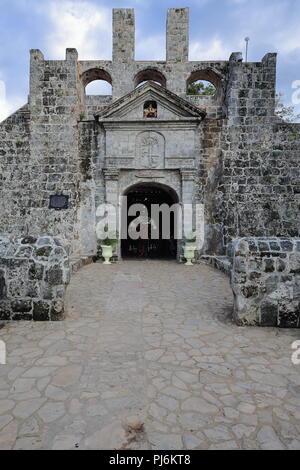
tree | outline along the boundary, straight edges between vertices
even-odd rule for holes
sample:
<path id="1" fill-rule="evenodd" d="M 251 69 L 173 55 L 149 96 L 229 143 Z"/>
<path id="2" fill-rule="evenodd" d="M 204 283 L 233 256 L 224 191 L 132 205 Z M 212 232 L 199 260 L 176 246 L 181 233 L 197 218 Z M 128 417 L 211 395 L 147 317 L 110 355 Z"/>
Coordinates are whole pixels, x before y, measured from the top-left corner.
<path id="1" fill-rule="evenodd" d="M 213 96 L 215 94 L 216 90 L 214 86 L 208 82 L 198 81 L 200 82 L 195 82 L 189 85 L 187 91 L 187 95 L 192 95 Z"/>
<path id="2" fill-rule="evenodd" d="M 300 114 L 295 114 L 295 107 L 293 106 L 286 106 L 282 101 L 284 94 L 282 93 L 278 93 L 277 95 L 276 93 L 275 104 L 275 113 L 278 117 L 286 122 L 291 123 L 295 122 L 300 119 Z"/>

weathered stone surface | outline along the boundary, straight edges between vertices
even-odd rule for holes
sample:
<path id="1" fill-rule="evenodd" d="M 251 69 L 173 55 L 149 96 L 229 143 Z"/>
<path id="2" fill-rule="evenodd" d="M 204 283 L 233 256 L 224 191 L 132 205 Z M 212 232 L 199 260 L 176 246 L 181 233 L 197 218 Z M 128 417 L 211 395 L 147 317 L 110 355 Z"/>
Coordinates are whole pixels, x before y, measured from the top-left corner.
<path id="1" fill-rule="evenodd" d="M 35 262 L 32 262 L 30 266 L 29 273 L 29 279 L 32 280 L 43 280 L 44 266 L 43 264 L 39 264 Z"/>
<path id="2" fill-rule="evenodd" d="M 0 273 L 0 299 L 5 297 L 6 295 L 6 290 L 5 275 L 4 271 L 1 270 Z"/>
<path id="3" fill-rule="evenodd" d="M 130 9 L 116 9 L 113 14 L 113 60 L 79 61 L 76 49 L 67 49 L 65 60 L 46 60 L 39 50 L 31 50 L 29 102 L 0 125 L 0 320 L 35 319 L 38 323 L 5 326 L 4 330 L 11 362 L 1 375 L 0 394 L 4 414 L 0 426 L 0 448 L 72 447 L 131 446 L 147 445 L 153 449 L 210 448 L 285 448 L 298 446 L 299 412 L 295 386 L 300 381 L 287 353 L 295 336 L 289 332 L 246 330 L 242 331 L 223 317 L 232 308 L 227 285 L 222 276 L 197 265 L 193 273 L 175 271 L 175 264 L 138 266 L 128 280 L 129 265 L 113 282 L 116 266 L 94 279 L 98 266 L 89 267 L 91 276 L 74 281 L 70 312 L 71 320 L 59 325 L 46 323 L 63 317 L 65 286 L 69 280 L 68 255 L 75 254 L 81 267 L 83 255 L 94 255 L 96 251 L 96 211 L 100 203 L 109 202 L 118 207 L 121 195 L 137 183 L 161 185 L 176 195 L 180 204 L 197 201 L 203 210 L 204 243 L 199 254 L 219 258 L 234 255 L 233 279 L 236 319 L 239 324 L 290 327 L 299 327 L 299 249 L 299 176 L 300 126 L 283 122 L 275 116 L 276 54 L 268 54 L 259 62 L 243 63 L 241 53 L 233 53 L 228 61 L 188 61 L 188 12 L 186 8 L 169 9 L 167 28 L 167 53 L 165 61 L 134 61 L 134 12 Z M 187 86 L 200 78 L 211 80 L 217 89 L 215 97 L 187 95 Z M 111 96 L 85 96 L 85 86 L 99 78 L 114 84 Z M 58 211 L 49 208 L 49 197 L 61 193 L 68 197 L 68 208 Z M 133 428 L 124 425 L 122 418 L 142 410 L 146 417 Z M 42 427 L 41 439 L 36 439 L 37 426 L 27 437 L 22 426 L 28 417 Z M 144 118 L 144 106 L 149 98 L 157 101 L 157 118 Z M 250 235 L 255 238 L 240 241 L 238 247 L 232 245 L 233 239 Z M 61 445 L 58 440 L 62 434 L 66 438 Z"/>
<path id="4" fill-rule="evenodd" d="M 66 286 L 69 281 L 69 259 L 65 249 L 60 244 L 59 240 L 51 237 L 32 237 L 28 236 L 19 238 L 11 237 L 0 237 L 0 249 L 3 254 L 0 258 L 0 320 L 33 320 L 38 321 L 59 320 L 63 318 L 64 308 L 64 297 Z M 30 251 L 23 251 L 29 247 Z"/>
<path id="5" fill-rule="evenodd" d="M 0 331 L 0 339 L 5 339 L 8 352 L 7 365 L 0 369 L 0 447 L 19 449 L 150 449 L 154 450 L 183 449 L 290 449 L 299 447 L 299 396 L 300 386 L 298 368 L 292 362 L 292 344 L 297 337 L 295 331 L 269 328 L 240 328 L 231 321 L 233 300 L 227 277 L 209 266 L 197 265 L 191 270 L 173 262 L 151 260 L 146 263 L 124 261 L 108 268 L 97 263 L 85 267 L 73 276 L 67 292 L 68 311 L 65 321 L 60 323 L 36 322 L 30 324 L 26 322 L 6 324 Z M 135 295 L 125 297 L 126 289 L 120 290 L 120 282 L 130 285 Z M 151 350 L 160 354 L 147 355 Z"/>
<path id="6" fill-rule="evenodd" d="M 67 48 L 65 60 L 47 60 L 39 50 L 31 50 L 29 102 L 0 125 L 1 206 L 0 233 L 18 235 L 30 232 L 21 243 L 27 256 L 34 250 L 40 262 L 49 255 L 51 243 L 46 235 L 34 246 L 40 233 L 67 239 L 73 252 L 92 255 L 96 252 L 95 224 L 97 206 L 108 199 L 114 204 L 124 192 L 127 183 L 149 182 L 165 184 L 176 191 L 181 202 L 197 201 L 205 205 L 205 237 L 203 253 L 207 255 L 224 255 L 235 236 L 281 236 L 286 238 L 299 236 L 299 155 L 300 139 L 299 124 L 287 124 L 275 117 L 276 54 L 267 54 L 260 62 L 244 63 L 241 53 L 233 53 L 227 61 L 188 61 L 188 32 L 189 14 L 186 8 L 168 9 L 166 61 L 134 61 L 135 22 L 133 9 L 115 9 L 113 13 L 113 60 L 79 60 L 76 50 Z M 113 83 L 112 96 L 86 96 L 84 87 L 97 78 Z M 216 88 L 215 96 L 187 95 L 187 86 L 200 79 L 211 81 Z M 60 193 L 69 197 L 69 208 L 59 211 L 49 209 L 49 197 Z M 150 95 L 158 101 L 158 118 L 144 119 L 143 106 Z M 178 173 L 186 168 L 195 172 L 195 184 L 188 183 Z M 248 248 L 262 254 L 272 246 L 262 243 Z M 290 252 L 289 243 L 287 239 L 280 247 L 281 252 Z M 150 172 L 158 168 L 162 175 L 152 178 Z M 271 240 L 273 251 L 279 250 L 276 241 Z M 115 172 L 107 179 L 103 169 Z M 145 176 L 137 176 L 136 171 L 142 169 Z M 143 81 L 152 82 L 138 88 Z M 95 122 L 95 115 L 102 121 Z"/>
<path id="7" fill-rule="evenodd" d="M 261 445 L 261 449 L 264 450 L 284 450 L 284 446 L 283 445 L 278 438 L 274 430 L 271 426 L 263 426 L 262 428 L 257 435 L 258 441 Z"/>
<path id="8" fill-rule="evenodd" d="M 50 307 L 48 303 L 41 301 L 36 301 L 38 302 L 33 302 L 33 319 L 36 321 L 46 321 L 50 320 L 49 313 L 49 309 Z"/>
<path id="9" fill-rule="evenodd" d="M 11 303 L 11 307 L 13 312 L 22 313 L 26 313 L 31 312 L 32 308 L 32 301 L 30 300 L 16 300 Z"/>
<path id="10" fill-rule="evenodd" d="M 235 298 L 235 319 L 239 324 L 248 325 L 259 325 L 269 327 L 300 328 L 300 293 L 299 289 L 300 281 L 299 262 L 300 264 L 299 239 L 295 238 L 288 239 L 274 239 L 248 238 L 246 239 L 237 239 L 233 245 L 233 270 L 231 278 L 231 282 Z M 251 249 L 254 245 L 260 248 L 259 254 Z M 243 278 L 239 276 L 242 268 Z"/>
<path id="11" fill-rule="evenodd" d="M 50 286 L 62 285 L 63 283 L 63 272 L 60 266 L 54 265 L 46 272 L 46 280 Z"/>

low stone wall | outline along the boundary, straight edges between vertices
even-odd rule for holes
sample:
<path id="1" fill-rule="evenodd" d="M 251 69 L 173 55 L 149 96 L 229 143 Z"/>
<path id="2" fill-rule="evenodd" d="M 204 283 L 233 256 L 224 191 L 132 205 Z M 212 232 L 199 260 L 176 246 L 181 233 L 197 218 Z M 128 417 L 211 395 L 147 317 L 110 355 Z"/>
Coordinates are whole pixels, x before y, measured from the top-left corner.
<path id="1" fill-rule="evenodd" d="M 69 259 L 65 248 L 60 244 L 59 240 L 48 236 L 36 238 L 28 236 L 26 237 L 12 238 L 0 237 L 0 320 L 17 320 L 54 321 L 63 319 L 65 290 L 70 278 Z"/>
<path id="2" fill-rule="evenodd" d="M 225 256 L 217 256 L 203 255 L 199 257 L 199 262 L 202 263 L 212 266 L 216 269 L 220 271 L 221 271 L 229 277 L 231 273 L 232 265 L 229 257 Z"/>
<path id="3" fill-rule="evenodd" d="M 300 328 L 300 238 L 281 239 L 277 238 L 245 238 L 237 240 L 233 243 L 233 268 L 231 278 L 232 287 L 234 295 L 234 314 L 236 322 L 241 325 L 255 325 L 286 328 Z"/>

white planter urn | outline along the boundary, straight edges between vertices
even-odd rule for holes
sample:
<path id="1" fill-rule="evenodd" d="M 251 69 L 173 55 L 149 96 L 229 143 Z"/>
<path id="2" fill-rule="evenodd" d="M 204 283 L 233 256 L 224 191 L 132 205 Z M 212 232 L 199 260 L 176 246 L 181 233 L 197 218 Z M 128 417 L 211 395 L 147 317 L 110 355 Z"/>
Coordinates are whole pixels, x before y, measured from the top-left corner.
<path id="1" fill-rule="evenodd" d="M 105 265 L 109 265 L 113 263 L 110 262 L 110 260 L 112 256 L 112 246 L 102 245 L 101 246 L 102 252 L 102 256 L 103 256 L 105 260 L 103 264 Z"/>
<path id="2" fill-rule="evenodd" d="M 193 264 L 192 261 L 195 257 L 195 252 L 196 248 L 194 244 L 190 244 L 186 243 L 186 244 L 184 247 L 184 257 L 186 258 L 186 262 L 185 265 L 190 266 L 194 265 Z"/>

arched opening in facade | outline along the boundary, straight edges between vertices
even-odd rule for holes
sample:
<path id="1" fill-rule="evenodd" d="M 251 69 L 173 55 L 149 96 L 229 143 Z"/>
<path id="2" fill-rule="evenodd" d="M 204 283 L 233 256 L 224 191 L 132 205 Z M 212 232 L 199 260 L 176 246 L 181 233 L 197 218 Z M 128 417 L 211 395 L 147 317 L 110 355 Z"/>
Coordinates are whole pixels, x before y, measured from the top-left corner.
<path id="1" fill-rule="evenodd" d="M 103 69 L 95 68 L 86 71 L 82 74 L 81 78 L 85 93 L 86 96 L 97 96 L 101 95 L 104 96 L 108 96 L 112 95 L 112 79 L 110 74 Z"/>
<path id="2" fill-rule="evenodd" d="M 222 91 L 221 80 L 219 76 L 211 70 L 207 69 L 205 70 L 199 70 L 192 72 L 190 76 L 187 81 L 187 91 L 186 89 L 187 95 L 213 96 L 211 97 L 219 96 Z"/>
<path id="3" fill-rule="evenodd" d="M 178 197 L 175 191 L 171 187 L 156 183 L 149 183 L 145 182 L 132 186 L 125 192 L 123 201 L 121 222 L 122 226 L 122 238 L 121 249 L 122 257 L 128 258 L 149 259 L 177 259 L 177 242 L 178 224 L 181 223 L 178 213 Z"/>
<path id="4" fill-rule="evenodd" d="M 109 96 L 107 95 L 112 95 L 112 87 L 107 81 L 103 80 L 95 80 L 86 86 L 85 90 L 85 94 L 88 96 L 102 95 Z"/>
<path id="5" fill-rule="evenodd" d="M 187 94 L 195 96 L 195 95 L 206 96 L 214 96 L 216 93 L 216 89 L 214 85 L 211 82 L 203 80 L 198 80 L 188 85 L 187 90 Z"/>
<path id="6" fill-rule="evenodd" d="M 152 81 L 164 87 L 166 87 L 166 79 L 165 77 L 159 70 L 155 69 L 146 69 L 142 71 L 141 71 L 135 76 L 134 81 L 134 88 L 140 87 L 141 86 L 148 81 Z"/>

